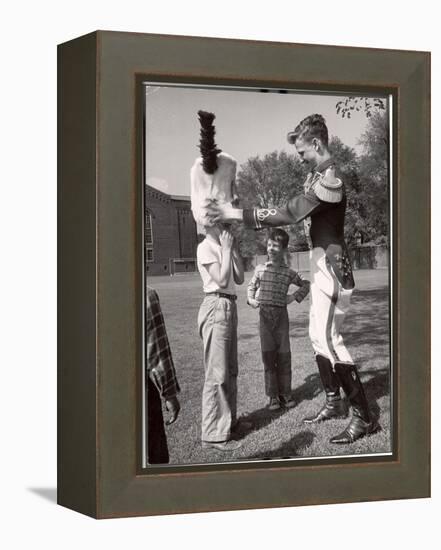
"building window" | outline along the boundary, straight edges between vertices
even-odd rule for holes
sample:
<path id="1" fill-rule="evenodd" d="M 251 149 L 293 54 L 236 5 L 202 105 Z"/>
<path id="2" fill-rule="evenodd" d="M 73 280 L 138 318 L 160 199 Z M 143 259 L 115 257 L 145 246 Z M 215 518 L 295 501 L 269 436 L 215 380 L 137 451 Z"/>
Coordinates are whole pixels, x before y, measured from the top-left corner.
<path id="1" fill-rule="evenodd" d="M 152 223 L 152 219 L 151 215 L 149 211 L 146 211 L 145 220 L 145 242 L 147 246 L 153 246 L 153 240 Z"/>
<path id="2" fill-rule="evenodd" d="M 153 240 L 152 221 L 152 217 L 149 211 L 146 209 L 145 218 L 145 235 L 146 257 L 146 262 L 154 262 L 153 249 Z"/>

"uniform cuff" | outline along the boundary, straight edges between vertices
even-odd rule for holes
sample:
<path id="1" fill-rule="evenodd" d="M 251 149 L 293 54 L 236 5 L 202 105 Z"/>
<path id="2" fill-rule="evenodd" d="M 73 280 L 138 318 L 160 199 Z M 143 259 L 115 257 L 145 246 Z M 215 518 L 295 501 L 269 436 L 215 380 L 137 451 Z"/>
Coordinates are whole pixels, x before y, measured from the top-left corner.
<path id="1" fill-rule="evenodd" d="M 252 228 L 260 228 L 260 224 L 257 222 L 254 209 L 244 209 L 243 212 L 243 220 L 245 227 Z"/>

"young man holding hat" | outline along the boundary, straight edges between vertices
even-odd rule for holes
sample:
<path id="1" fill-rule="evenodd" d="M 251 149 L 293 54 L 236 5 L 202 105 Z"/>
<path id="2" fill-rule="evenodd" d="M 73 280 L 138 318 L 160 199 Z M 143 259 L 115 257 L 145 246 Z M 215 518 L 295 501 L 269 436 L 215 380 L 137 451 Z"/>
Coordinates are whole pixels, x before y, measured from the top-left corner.
<path id="1" fill-rule="evenodd" d="M 344 343 L 340 330 L 349 306 L 354 284 L 351 263 L 344 239 L 344 222 L 346 206 L 346 197 L 343 183 L 338 174 L 338 168 L 331 156 L 328 146 L 328 131 L 324 118 L 317 113 L 304 118 L 287 137 L 289 143 L 295 146 L 302 162 L 308 164 L 311 169 L 304 184 L 304 193 L 293 197 L 283 208 L 259 208 L 244 210 L 235 209 L 230 206 L 212 203 L 210 213 L 214 221 L 242 221 L 248 227 L 257 229 L 303 222 L 310 247 L 311 306 L 310 311 L 309 332 L 326 398 L 325 404 L 315 416 L 304 419 L 304 423 L 315 423 L 346 416 L 345 406 L 340 394 L 340 387 L 342 387 L 352 407 L 352 419 L 344 431 L 331 439 L 331 443 L 348 444 L 377 430 L 378 426 L 371 416 L 363 386 L 352 358 Z"/>

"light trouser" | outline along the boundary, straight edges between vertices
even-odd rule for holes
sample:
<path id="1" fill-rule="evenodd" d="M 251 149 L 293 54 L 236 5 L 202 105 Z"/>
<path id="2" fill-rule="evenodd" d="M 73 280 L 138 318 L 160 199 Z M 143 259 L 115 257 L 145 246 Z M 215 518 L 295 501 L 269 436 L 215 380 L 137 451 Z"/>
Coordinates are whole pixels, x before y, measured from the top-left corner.
<path id="1" fill-rule="evenodd" d="M 199 335 L 203 338 L 205 378 L 202 399 L 202 440 L 215 442 L 226 441 L 230 439 L 232 426 L 236 421 L 237 401 L 237 377 L 238 371 L 237 348 L 237 309 L 235 301 L 215 295 L 207 295 L 200 307 L 198 318 Z"/>
<path id="2" fill-rule="evenodd" d="M 316 247 L 310 253 L 311 279 L 311 285 L 310 289 L 311 299 L 309 333 L 311 341 L 315 354 L 328 358 L 333 366 L 337 363 L 353 364 L 352 358 L 344 344 L 340 331 L 346 314 L 349 309 L 352 291 L 344 289 L 338 280 L 322 248 Z"/>
<path id="3" fill-rule="evenodd" d="M 267 396 L 272 397 L 279 397 L 277 396 L 289 397 L 291 390 L 291 357 L 289 335 L 289 322 L 287 308 L 261 304 L 259 311 L 259 327 L 262 356 L 264 368 L 265 392 Z"/>

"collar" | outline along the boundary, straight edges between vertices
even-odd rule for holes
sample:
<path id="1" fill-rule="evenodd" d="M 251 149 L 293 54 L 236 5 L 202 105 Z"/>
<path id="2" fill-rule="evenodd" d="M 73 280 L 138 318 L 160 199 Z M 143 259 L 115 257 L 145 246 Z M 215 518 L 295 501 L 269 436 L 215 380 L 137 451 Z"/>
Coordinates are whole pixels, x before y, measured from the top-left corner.
<path id="1" fill-rule="evenodd" d="M 334 160 L 331 156 L 330 158 L 318 165 L 313 171 L 315 173 L 317 172 L 322 173 L 328 168 L 336 162 Z"/>
<path id="2" fill-rule="evenodd" d="M 270 260 L 269 259 L 266 263 L 265 261 L 265 266 L 271 266 L 276 265 L 278 267 L 287 267 L 289 266 L 285 263 L 275 264 Z"/>

